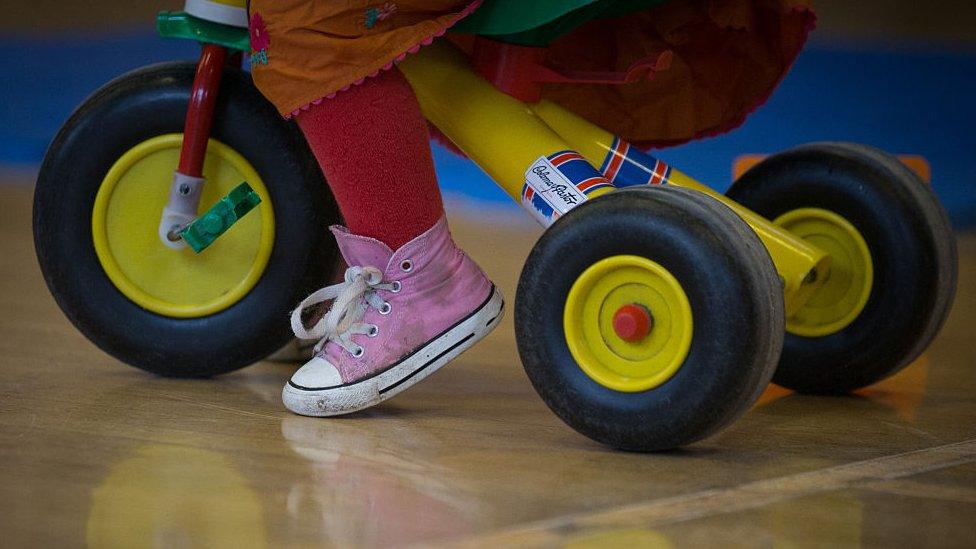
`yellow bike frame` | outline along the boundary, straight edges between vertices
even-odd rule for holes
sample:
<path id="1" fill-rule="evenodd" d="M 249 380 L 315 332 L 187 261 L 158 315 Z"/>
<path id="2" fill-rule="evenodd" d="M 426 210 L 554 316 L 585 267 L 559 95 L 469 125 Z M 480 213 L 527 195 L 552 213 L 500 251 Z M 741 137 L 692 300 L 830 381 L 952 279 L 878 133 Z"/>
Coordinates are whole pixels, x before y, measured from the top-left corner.
<path id="1" fill-rule="evenodd" d="M 416 93 L 425 116 L 515 200 L 520 203 L 526 169 L 541 157 L 569 149 L 577 151 L 594 166 L 600 166 L 612 148 L 615 136 L 554 103 L 544 101 L 528 105 L 501 92 L 473 71 L 464 55 L 447 42 L 437 42 L 403 61 L 400 66 Z M 830 261 L 829 255 L 683 173 L 672 168 L 664 183 L 694 189 L 715 198 L 733 210 L 754 229 L 767 248 L 782 279 L 787 317 L 799 310 L 828 276 Z M 609 188 L 596 191 L 589 198 L 613 191 Z"/>

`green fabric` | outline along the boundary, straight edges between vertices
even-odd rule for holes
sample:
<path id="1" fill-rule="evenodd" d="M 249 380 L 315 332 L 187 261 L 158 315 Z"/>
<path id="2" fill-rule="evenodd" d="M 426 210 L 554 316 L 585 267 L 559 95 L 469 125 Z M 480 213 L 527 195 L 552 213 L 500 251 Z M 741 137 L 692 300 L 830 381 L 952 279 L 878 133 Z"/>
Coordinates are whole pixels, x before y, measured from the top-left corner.
<path id="1" fill-rule="evenodd" d="M 591 20 L 617 17 L 664 3 L 667 0 L 486 0 L 483 4 L 472 14 L 457 24 L 452 30 L 463 33 L 485 35 L 504 42 L 530 46 L 544 46 Z"/>

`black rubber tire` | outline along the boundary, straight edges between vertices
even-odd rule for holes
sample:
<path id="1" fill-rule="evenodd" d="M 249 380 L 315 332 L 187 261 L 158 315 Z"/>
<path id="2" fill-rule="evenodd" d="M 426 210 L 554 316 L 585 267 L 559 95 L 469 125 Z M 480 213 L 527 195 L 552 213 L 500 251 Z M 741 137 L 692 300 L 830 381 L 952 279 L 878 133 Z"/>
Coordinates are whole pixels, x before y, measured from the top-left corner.
<path id="1" fill-rule="evenodd" d="M 160 375 L 180 377 L 205 377 L 232 371 L 259 360 L 281 347 L 291 336 L 286 313 L 312 289 L 328 281 L 339 255 L 325 227 L 340 220 L 330 191 L 302 135 L 295 125 L 285 121 L 254 87 L 248 74 L 236 69 L 225 69 L 217 102 L 212 135 L 244 156 L 266 183 L 277 221 L 273 251 L 264 275 L 246 297 L 227 309 L 206 317 L 184 319 L 162 316 L 142 309 L 119 292 L 103 271 L 94 250 L 91 221 L 94 198 L 109 168 L 126 150 L 151 137 L 182 131 L 196 64 L 170 62 L 133 71 L 107 84 L 85 101 L 58 132 L 44 159 L 35 191 L 33 223 L 36 253 L 47 285 L 64 313 L 79 330 L 104 351 L 129 364 Z"/>
<path id="2" fill-rule="evenodd" d="M 921 354 L 934 339 L 948 315 L 955 294 L 958 261 L 955 240 L 946 214 L 930 187 L 897 159 L 873 147 L 847 143 L 814 143 L 771 156 L 743 175 L 729 190 L 727 196 L 771 220 L 791 210 L 810 206 L 835 212 L 856 227 L 865 240 L 871 253 L 874 271 L 872 291 L 862 312 L 851 324 L 839 332 L 821 337 L 805 337 L 787 333 L 780 365 L 773 379 L 776 383 L 799 392 L 818 394 L 843 394 L 875 383 L 901 370 Z"/>
<path id="3" fill-rule="evenodd" d="M 783 301 L 780 283 L 770 256 L 754 232 L 726 206 L 696 191 L 669 186 L 629 188 L 586 202 L 561 218 L 543 235 L 530 254 L 520 278 L 515 305 L 516 338 L 522 362 L 535 389 L 554 412 L 574 429 L 598 442 L 630 451 L 659 451 L 687 445 L 719 431 L 744 413 L 767 386 L 777 363 L 783 336 Z M 567 345 L 562 320 L 567 294 L 581 273 L 596 261 L 625 253 L 654 260 L 675 276 L 688 296 L 694 320 L 690 352 L 678 371 L 659 387 L 629 394 L 604 387 L 585 374 L 574 360 Z"/>

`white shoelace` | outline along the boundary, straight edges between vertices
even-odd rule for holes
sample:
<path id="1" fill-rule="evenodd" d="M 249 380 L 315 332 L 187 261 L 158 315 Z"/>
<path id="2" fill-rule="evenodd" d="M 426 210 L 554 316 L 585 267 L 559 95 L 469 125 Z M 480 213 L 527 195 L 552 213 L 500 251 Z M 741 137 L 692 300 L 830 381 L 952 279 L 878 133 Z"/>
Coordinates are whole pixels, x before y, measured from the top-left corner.
<path id="1" fill-rule="evenodd" d="M 350 339 L 352 335 L 360 334 L 374 336 L 378 328 L 374 325 L 361 322 L 369 306 L 382 312 L 389 311 L 390 304 L 376 294 L 376 290 L 398 290 L 396 283 L 382 283 L 382 272 L 378 268 L 370 266 L 362 267 L 355 266 L 347 269 L 344 278 L 344 282 L 322 288 L 305 298 L 291 314 L 291 326 L 295 336 L 301 339 L 319 339 L 313 350 L 317 353 L 330 341 L 334 341 L 355 357 L 362 356 L 364 349 Z M 310 328 L 306 328 L 302 320 L 303 313 L 312 307 L 331 300 L 335 300 L 329 311 Z"/>

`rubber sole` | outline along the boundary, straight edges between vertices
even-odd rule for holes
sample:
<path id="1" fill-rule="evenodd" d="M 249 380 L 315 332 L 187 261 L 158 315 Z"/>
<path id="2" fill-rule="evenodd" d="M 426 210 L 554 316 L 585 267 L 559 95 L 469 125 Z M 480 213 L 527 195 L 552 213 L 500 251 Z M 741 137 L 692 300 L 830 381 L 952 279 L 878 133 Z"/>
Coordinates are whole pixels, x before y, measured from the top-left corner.
<path id="1" fill-rule="evenodd" d="M 289 381 L 282 390 L 282 399 L 286 407 L 293 412 L 304 416 L 324 417 L 348 414 L 370 407 L 389 399 L 421 381 L 435 372 L 486 336 L 495 328 L 503 317 L 504 299 L 497 287 L 493 287 L 490 297 L 477 309 L 455 325 L 382 372 L 359 381 L 330 388 L 314 389 L 299 386 Z"/>

